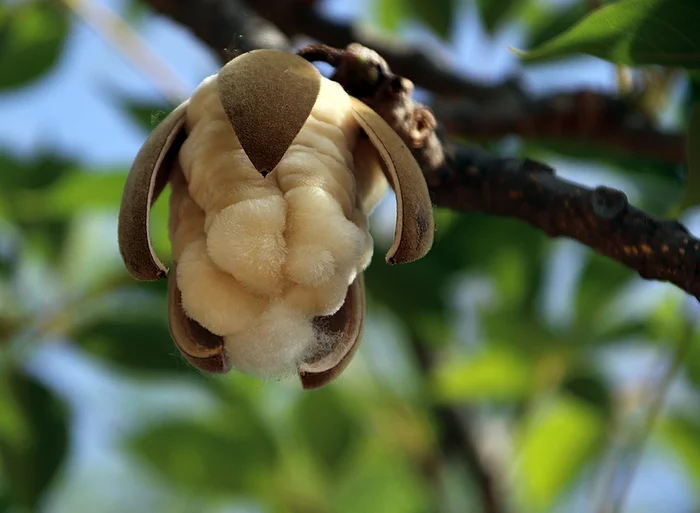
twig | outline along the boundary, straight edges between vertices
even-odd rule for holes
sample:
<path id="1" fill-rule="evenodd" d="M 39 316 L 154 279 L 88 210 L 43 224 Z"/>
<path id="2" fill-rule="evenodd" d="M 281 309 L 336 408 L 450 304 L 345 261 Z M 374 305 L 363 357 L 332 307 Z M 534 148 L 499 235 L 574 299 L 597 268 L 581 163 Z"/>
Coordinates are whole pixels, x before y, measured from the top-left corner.
<path id="1" fill-rule="evenodd" d="M 174 104 L 178 104 L 190 94 L 189 88 L 180 78 L 163 60 L 150 50 L 146 42 L 114 13 L 106 6 L 85 0 L 60 0 L 72 11 L 98 34 L 115 47 L 127 60 L 131 64 L 152 81 L 164 98 Z"/>
<path id="2" fill-rule="evenodd" d="M 440 405 L 434 405 L 431 411 L 440 425 L 438 430 L 440 446 L 444 455 L 448 456 L 452 455 L 457 456 L 466 464 L 473 477 L 481 498 L 483 513 L 504 513 L 506 508 L 496 475 L 485 463 L 473 435 L 473 430 L 467 413 L 448 406 Z M 421 340 L 414 336 L 410 340 L 410 347 L 418 363 L 421 373 L 427 377 L 432 373 L 434 365 L 434 357 Z"/>
<path id="3" fill-rule="evenodd" d="M 465 212 L 479 212 L 518 219 L 545 232 L 548 236 L 572 238 L 638 272 L 642 278 L 670 282 L 700 300 L 700 244 L 679 221 L 659 219 L 631 205 L 623 192 L 602 186 L 590 189 L 559 178 L 551 167 L 536 161 L 498 158 L 477 147 L 452 145 L 438 134 L 435 121 L 428 109 L 411 98 L 411 83 L 393 75 L 377 53 L 357 45 L 352 45 L 344 58 L 352 63 L 338 65 L 339 71 L 380 66 L 386 70 L 361 98 L 381 114 L 411 148 L 424 172 L 434 203 L 438 206 Z M 336 79 L 343 79 L 342 74 L 336 73 Z M 356 75 L 367 77 L 370 73 Z"/>
<path id="4" fill-rule="evenodd" d="M 218 54 L 224 63 L 241 53 L 260 48 L 271 48 L 290 50 L 291 46 L 286 36 L 271 23 L 260 16 L 253 10 L 238 0 L 148 0 L 151 6 L 161 13 L 189 28 L 196 36 Z"/>
<path id="5" fill-rule="evenodd" d="M 626 100 L 590 91 L 562 94 L 540 99 L 531 96 L 516 76 L 497 84 L 484 84 L 475 82 L 457 74 L 441 55 L 424 47 L 418 48 L 354 24 L 330 20 L 319 12 L 315 2 L 304 0 L 281 2 L 274 0 L 247 0 L 248 4 L 274 23 L 289 37 L 305 35 L 333 47 L 342 48 L 356 42 L 378 52 L 396 74 L 407 78 L 417 85 L 437 95 L 433 106 L 438 117 L 444 125 L 449 135 L 457 135 L 476 140 L 498 139 L 510 134 L 540 138 L 551 137 L 561 140 L 584 140 L 602 147 L 615 149 L 623 153 L 674 164 L 685 164 L 685 152 L 682 133 L 661 133 L 631 96 Z"/>
<path id="6" fill-rule="evenodd" d="M 648 439 L 660 414 L 669 390 L 681 367 L 693 340 L 693 325 L 686 323 L 684 332 L 675 349 L 669 366 L 655 386 L 646 414 L 637 437 L 632 437 L 633 433 L 628 432 L 626 437 L 623 432 L 618 446 L 623 452 L 618 457 L 611 458 L 612 468 L 612 475 L 603 482 L 603 489 L 596 511 L 600 513 L 620 513 L 632 484 Z M 653 383 L 653 378 L 648 380 Z"/>

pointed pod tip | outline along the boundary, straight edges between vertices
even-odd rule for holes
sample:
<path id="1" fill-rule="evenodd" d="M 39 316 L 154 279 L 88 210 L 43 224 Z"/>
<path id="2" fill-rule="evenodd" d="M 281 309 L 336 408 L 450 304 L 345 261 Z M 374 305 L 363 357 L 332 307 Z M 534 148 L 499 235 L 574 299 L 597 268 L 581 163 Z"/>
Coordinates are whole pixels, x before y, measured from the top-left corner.
<path id="1" fill-rule="evenodd" d="M 319 94 L 322 77 L 317 69 L 309 62 L 300 56 L 279 50 L 261 49 L 242 54 L 225 65 L 218 74 L 219 94 L 223 108 L 246 154 L 257 170 L 268 173 L 275 168 L 307 120 Z"/>

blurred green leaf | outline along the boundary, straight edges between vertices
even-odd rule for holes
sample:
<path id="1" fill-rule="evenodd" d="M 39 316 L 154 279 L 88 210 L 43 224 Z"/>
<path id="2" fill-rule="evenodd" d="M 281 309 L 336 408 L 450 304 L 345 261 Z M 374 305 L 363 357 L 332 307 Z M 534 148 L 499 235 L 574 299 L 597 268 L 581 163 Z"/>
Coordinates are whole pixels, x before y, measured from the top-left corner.
<path id="1" fill-rule="evenodd" d="M 434 0 L 430 1 L 420 0 L 410 0 L 407 7 L 416 19 L 423 22 L 434 31 L 443 39 L 448 39 L 451 31 L 454 17 L 456 13 L 456 8 L 458 4 L 458 0 Z"/>
<path id="2" fill-rule="evenodd" d="M 434 379 L 434 392 L 438 400 L 446 402 L 481 401 L 514 401 L 527 396 L 533 388 L 533 366 L 523 354 L 519 354 L 505 347 L 492 347 L 467 360 L 451 360 L 438 367 Z"/>
<path id="3" fill-rule="evenodd" d="M 63 404 L 52 392 L 33 378 L 17 370 L 4 369 L 0 384 L 0 398 L 2 402 L 2 413 L 0 417 L 0 451 L 7 488 L 6 492 L 13 504 L 25 508 L 29 511 L 37 511 L 40 501 L 56 477 L 62 465 L 67 451 L 68 439 L 67 415 Z"/>
<path id="4" fill-rule="evenodd" d="M 516 7 L 520 6 L 521 0 L 477 0 L 478 5 L 482 20 L 487 30 L 492 33 L 500 27 L 513 13 Z"/>
<path id="5" fill-rule="evenodd" d="M 529 23 L 530 29 L 527 36 L 527 45 L 530 47 L 538 47 L 562 33 L 571 27 L 585 16 L 590 10 L 588 2 L 584 1 L 578 1 L 558 10 L 549 4 L 544 9 L 539 2 L 533 4 L 531 11 L 537 11 L 529 16 Z"/>
<path id="6" fill-rule="evenodd" d="M 298 435 L 310 450 L 330 472 L 337 472 L 338 467 L 344 463 L 347 456 L 353 451 L 361 432 L 362 427 L 357 419 L 349 410 L 346 403 L 347 399 L 339 395 L 332 386 L 302 395 L 295 409 L 295 416 Z"/>
<path id="7" fill-rule="evenodd" d="M 674 414 L 661 418 L 657 430 L 660 436 L 670 447 L 676 455 L 679 460 L 684 464 L 696 483 L 700 481 L 700 419 L 695 418 L 687 415 L 677 414 Z"/>
<path id="8" fill-rule="evenodd" d="M 634 277 L 633 272 L 620 264 L 606 257 L 592 251 L 587 253 L 587 260 L 580 276 L 575 298 L 575 307 L 576 315 L 575 320 L 577 333 L 587 340 L 595 336 L 601 337 L 601 331 L 608 326 L 607 322 L 611 314 L 610 304 L 616 299 L 616 293 L 620 292 L 623 286 L 630 282 Z"/>
<path id="9" fill-rule="evenodd" d="M 558 398 L 534 412 L 525 422 L 525 427 L 518 440 L 519 462 L 516 482 L 520 483 L 527 511 L 543 511 L 548 510 L 579 474 L 586 464 L 594 462 L 600 450 L 600 442 L 604 433 L 604 423 L 598 411 L 584 402 L 571 398 Z"/>
<path id="10" fill-rule="evenodd" d="M 43 196 L 44 211 L 53 215 L 65 215 L 74 213 L 80 210 L 95 208 L 106 209 L 118 209 L 121 200 L 124 184 L 126 180 L 126 170 L 106 170 L 98 172 L 87 172 L 80 170 L 76 170 L 60 180 L 47 194 Z"/>
<path id="11" fill-rule="evenodd" d="M 433 30 L 439 36 L 445 40 L 449 37 L 458 2 L 457 0 L 436 0 L 429 2 L 422 0 L 379 0 L 376 4 L 377 19 L 382 28 L 391 32 L 396 31 L 400 24 L 409 18 L 423 23 Z"/>
<path id="12" fill-rule="evenodd" d="M 590 367 L 574 370 L 569 372 L 561 386 L 562 390 L 579 400 L 599 410 L 601 414 L 604 418 L 608 418 L 612 413 L 613 404 L 609 385 L 606 381 L 604 376 L 594 368 Z"/>
<path id="13" fill-rule="evenodd" d="M 38 79 L 49 71 L 55 65 L 62 53 L 69 30 L 69 18 L 65 8 L 56 2 L 45 0 L 38 0 L 11 4 L 0 4 L 0 90 L 16 88 Z"/>
<path id="14" fill-rule="evenodd" d="M 175 108 L 170 104 L 146 102 L 142 100 L 126 98 L 119 99 L 122 107 L 133 121 L 146 133 L 149 133 Z"/>
<path id="15" fill-rule="evenodd" d="M 137 372 L 177 372 L 190 374 L 194 377 L 202 374 L 193 369 L 180 355 L 173 342 L 169 332 L 166 301 L 156 300 L 140 301 L 135 304 L 123 306 L 78 327 L 73 334 L 74 340 L 87 351 L 107 361 Z"/>
<path id="16" fill-rule="evenodd" d="M 7 153 L 0 153 L 0 193 L 10 196 L 15 193 L 17 189 L 40 190 L 50 186 L 55 183 L 73 167 L 73 162 L 64 156 L 43 150 L 39 150 L 34 153 L 30 159 L 16 157 Z"/>
<path id="17" fill-rule="evenodd" d="M 685 193 L 680 208 L 684 209 L 696 206 L 700 203 L 700 101 L 693 106 L 686 130 L 686 149 L 688 157 L 688 174 L 685 187 Z"/>
<path id="18" fill-rule="evenodd" d="M 412 465 L 395 454 L 387 451 L 385 447 L 379 447 L 372 444 L 363 451 L 356 455 L 356 465 L 348 470 L 339 481 L 340 486 L 335 495 L 333 511 L 339 513 L 352 513 L 363 512 L 420 513 L 433 510 L 428 503 L 425 486 L 412 469 Z"/>
<path id="19" fill-rule="evenodd" d="M 227 423 L 207 424 L 185 420 L 177 421 L 151 427 L 137 434 L 130 442 L 135 454 L 172 485 L 203 496 L 230 496 L 247 493 L 265 486 L 271 480 L 276 460 L 275 449 L 263 424 L 246 416 L 230 416 Z"/>
<path id="20" fill-rule="evenodd" d="M 700 34 L 697 30 L 700 20 L 700 11 L 695 0 L 622 0 L 593 11 L 573 27 L 541 45 L 523 54 L 523 60 L 532 62 L 564 57 L 580 53 L 584 53 L 608 60 L 616 64 L 633 65 L 654 64 L 692 68 L 700 68 Z"/>
<path id="21" fill-rule="evenodd" d="M 406 17 L 405 5 L 407 0 L 377 0 L 375 5 L 378 22 L 381 28 L 389 32 L 395 32 L 401 23 Z"/>

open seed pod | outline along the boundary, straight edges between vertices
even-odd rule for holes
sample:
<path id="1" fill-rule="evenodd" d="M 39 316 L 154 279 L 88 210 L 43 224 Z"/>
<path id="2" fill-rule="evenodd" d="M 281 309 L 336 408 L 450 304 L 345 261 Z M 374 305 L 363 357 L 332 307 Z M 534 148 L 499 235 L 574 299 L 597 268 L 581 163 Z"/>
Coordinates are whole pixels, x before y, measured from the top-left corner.
<path id="1" fill-rule="evenodd" d="M 371 240 L 367 231 L 367 216 L 376 202 L 365 197 L 379 179 L 388 181 L 397 196 L 397 212 L 394 242 L 386 256 L 387 263 L 406 263 L 423 257 L 432 246 L 434 226 L 428 190 L 419 166 L 397 133 L 372 109 L 320 75 L 314 66 L 299 56 L 275 50 L 256 50 L 233 59 L 214 77 L 207 78 L 189 100 L 181 104 L 151 133 L 136 157 L 126 183 L 119 216 L 119 247 L 128 272 L 139 281 L 169 278 L 169 326 L 176 345 L 191 364 L 205 372 L 222 373 L 234 368 L 257 375 L 292 364 L 305 389 L 319 388 L 335 379 L 347 366 L 358 347 L 364 318 L 365 296 L 362 272 L 371 254 Z M 173 251 L 170 275 L 152 247 L 149 231 L 149 210 L 167 182 L 171 182 L 170 233 Z M 357 137 L 367 137 L 371 154 L 357 163 L 375 159 L 379 174 L 354 173 L 351 152 Z M 295 347 L 294 335 L 301 333 L 322 333 L 324 342 L 316 347 Z M 359 242 L 369 238 L 369 253 L 356 254 L 352 245 L 342 245 L 355 236 Z M 296 317 L 278 320 L 269 311 L 293 312 Z M 262 212 L 272 220 L 270 226 L 254 217 Z M 205 302 L 221 299 L 225 304 L 194 304 L 198 297 Z M 332 136 L 319 135 L 326 125 L 333 127 Z M 314 201 L 323 206 L 316 215 L 309 205 Z M 345 114 L 336 116 L 334 95 Z M 290 261 L 274 261 L 276 249 Z M 224 234 L 215 245 L 212 238 L 217 229 Z M 302 254 L 315 261 L 305 268 Z M 254 219 L 245 227 L 234 219 Z M 318 244 L 307 235 L 319 232 Z M 339 233 L 332 232 L 333 222 L 339 223 Z M 195 262 L 204 262 L 194 275 Z M 285 308 L 270 311 L 271 303 Z M 324 239 L 333 243 L 323 250 Z M 258 260 L 244 260 L 253 253 Z M 332 275 L 342 268 L 345 275 Z M 195 243 L 200 250 L 193 258 Z M 348 246 L 347 254 L 338 249 Z"/>

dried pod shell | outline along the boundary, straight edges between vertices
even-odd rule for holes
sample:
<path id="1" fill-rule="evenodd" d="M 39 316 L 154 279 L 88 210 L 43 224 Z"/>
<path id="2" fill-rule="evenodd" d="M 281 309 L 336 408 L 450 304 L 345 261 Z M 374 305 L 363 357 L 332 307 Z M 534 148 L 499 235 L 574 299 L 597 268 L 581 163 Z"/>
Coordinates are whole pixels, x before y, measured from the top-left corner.
<path id="1" fill-rule="evenodd" d="M 356 119 L 379 153 L 384 164 L 386 176 L 396 195 L 396 225 L 393 243 L 386 256 L 387 263 L 393 264 L 410 262 L 422 258 L 431 248 L 434 236 L 434 223 L 431 202 L 426 182 L 421 170 L 410 151 L 395 131 L 386 122 L 383 118 L 368 106 L 356 98 L 351 98 L 353 109 Z"/>
<path id="2" fill-rule="evenodd" d="M 223 338 L 212 333 L 187 316 L 183 310 L 181 300 L 181 294 L 176 282 L 176 263 L 173 263 L 173 269 L 168 281 L 168 302 L 169 324 L 171 335 L 181 353 L 193 366 L 205 372 L 214 373 L 227 373 L 231 367 L 230 363 L 225 353 Z"/>
<path id="3" fill-rule="evenodd" d="M 299 375 L 303 388 L 308 390 L 322 387 L 334 380 L 349 364 L 358 347 L 363 325 L 365 309 L 365 292 L 363 275 L 359 274 L 350 286 L 344 303 L 338 312 L 329 317 L 321 318 L 321 322 L 327 323 L 327 328 L 331 331 L 343 333 L 343 337 L 332 349 L 329 353 L 316 360 L 306 362 L 299 367 Z"/>
<path id="4" fill-rule="evenodd" d="M 185 115 L 188 102 L 186 101 L 171 112 L 151 133 L 137 155 L 127 178 L 121 203 L 118 221 L 118 241 L 120 252 L 128 272 L 136 279 L 146 281 L 164 279 L 167 275 L 167 270 L 156 254 L 151 244 L 149 227 L 150 209 L 167 182 L 171 167 L 171 161 L 179 146 L 177 142 L 185 121 Z"/>
<path id="5" fill-rule="evenodd" d="M 219 94 L 223 108 L 246 154 L 257 170 L 264 174 L 271 172 L 279 162 L 308 118 L 319 94 L 322 76 L 313 65 L 301 57 L 283 51 L 266 49 L 252 51 L 235 58 L 224 66 L 218 75 Z"/>

